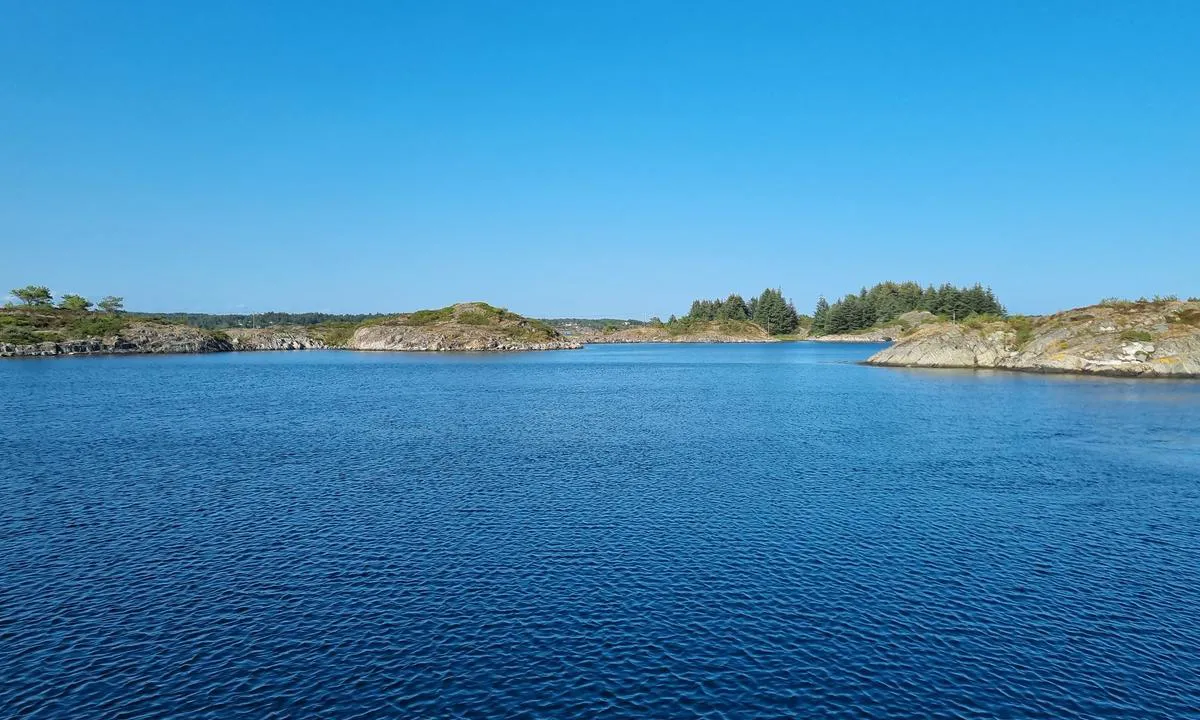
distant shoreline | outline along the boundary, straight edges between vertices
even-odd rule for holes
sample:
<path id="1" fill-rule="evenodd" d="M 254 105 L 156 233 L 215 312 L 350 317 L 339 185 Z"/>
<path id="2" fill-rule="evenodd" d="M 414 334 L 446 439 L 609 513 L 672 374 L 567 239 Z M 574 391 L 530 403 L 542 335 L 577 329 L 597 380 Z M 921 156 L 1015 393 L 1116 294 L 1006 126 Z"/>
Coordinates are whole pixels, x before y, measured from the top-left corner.
<path id="1" fill-rule="evenodd" d="M 583 328 L 568 335 L 549 324 L 480 302 L 355 321 L 334 321 L 304 326 L 276 325 L 271 327 L 206 329 L 145 316 L 37 306 L 0 309 L 0 358 L 62 357 L 306 350 L 311 349 L 416 352 L 517 352 L 578 349 L 591 344 L 733 344 L 798 342 L 887 345 L 863 362 L 872 366 L 941 369 L 991 369 L 1060 374 L 1067 373 L 1123 377 L 1200 377 L 1200 300 L 1112 301 L 1042 317 L 971 316 L 957 323 L 921 310 L 902 314 L 886 325 L 854 333 L 812 336 L 802 329 L 791 335 L 771 335 L 749 320 L 694 320 L 648 323 L 625 321 L 623 327 Z"/>

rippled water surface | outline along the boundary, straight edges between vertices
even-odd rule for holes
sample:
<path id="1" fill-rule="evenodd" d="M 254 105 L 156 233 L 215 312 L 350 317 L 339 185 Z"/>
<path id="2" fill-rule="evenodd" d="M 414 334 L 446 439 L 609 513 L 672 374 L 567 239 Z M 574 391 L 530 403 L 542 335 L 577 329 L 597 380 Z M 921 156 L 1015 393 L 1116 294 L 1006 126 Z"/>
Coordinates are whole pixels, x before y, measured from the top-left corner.
<path id="1" fill-rule="evenodd" d="M 856 365 L 872 346 L 596 346 L 581 351 L 510 355 L 359 354 L 330 352 L 0 361 L 0 716 L 6 717 L 871 717 L 1090 717 L 1179 718 L 1200 716 L 1200 384 L 869 368 Z"/>

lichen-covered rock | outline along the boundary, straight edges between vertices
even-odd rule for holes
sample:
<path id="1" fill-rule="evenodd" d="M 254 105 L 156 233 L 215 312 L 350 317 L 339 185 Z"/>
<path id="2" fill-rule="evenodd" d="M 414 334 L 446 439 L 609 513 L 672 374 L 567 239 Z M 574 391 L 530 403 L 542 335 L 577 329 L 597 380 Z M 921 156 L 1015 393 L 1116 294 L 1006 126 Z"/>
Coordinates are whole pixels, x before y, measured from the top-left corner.
<path id="1" fill-rule="evenodd" d="M 1069 372 L 1138 377 L 1200 377 L 1200 302 L 1161 301 L 1157 302 L 1118 303 L 1086 307 L 1044 317 L 982 323 L 940 323 L 923 326 L 867 360 L 868 364 L 916 367 L 992 368 L 1044 372 Z"/>
<path id="2" fill-rule="evenodd" d="M 233 351 L 279 351 L 290 350 L 323 349 L 329 347 L 325 341 L 314 336 L 302 328 L 281 326 L 269 328 L 238 328 L 224 331 L 229 338 Z"/>

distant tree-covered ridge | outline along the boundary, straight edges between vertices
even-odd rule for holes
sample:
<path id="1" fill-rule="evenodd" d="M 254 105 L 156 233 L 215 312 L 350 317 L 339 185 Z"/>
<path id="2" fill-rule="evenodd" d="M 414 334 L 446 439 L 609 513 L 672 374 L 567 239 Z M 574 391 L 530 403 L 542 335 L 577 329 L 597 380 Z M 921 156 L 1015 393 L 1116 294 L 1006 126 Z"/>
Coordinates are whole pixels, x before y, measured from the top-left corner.
<path id="1" fill-rule="evenodd" d="M 130 313 L 136 317 L 153 317 L 169 322 L 205 329 L 266 328 L 284 325 L 297 325 L 302 326 L 335 323 L 360 323 L 368 320 L 386 317 L 387 313 L 361 314 L 335 314 L 315 312 L 301 313 L 271 312 L 245 314 L 173 313 Z"/>
<path id="2" fill-rule="evenodd" d="M 630 327 L 639 327 L 647 324 L 647 321 L 632 319 L 600 318 L 544 318 L 540 320 L 562 332 L 571 333 L 582 329 L 600 331 L 620 329 Z"/>
<path id="3" fill-rule="evenodd" d="M 914 282 L 882 282 L 870 288 L 864 288 L 857 294 L 850 294 L 831 304 L 823 297 L 819 298 L 814 310 L 811 331 L 814 335 L 851 333 L 891 321 L 907 311 L 922 310 L 954 320 L 961 320 L 978 315 L 1005 316 L 1006 311 L 991 289 L 978 284 L 968 287 L 958 287 L 951 284 L 923 287 Z"/>

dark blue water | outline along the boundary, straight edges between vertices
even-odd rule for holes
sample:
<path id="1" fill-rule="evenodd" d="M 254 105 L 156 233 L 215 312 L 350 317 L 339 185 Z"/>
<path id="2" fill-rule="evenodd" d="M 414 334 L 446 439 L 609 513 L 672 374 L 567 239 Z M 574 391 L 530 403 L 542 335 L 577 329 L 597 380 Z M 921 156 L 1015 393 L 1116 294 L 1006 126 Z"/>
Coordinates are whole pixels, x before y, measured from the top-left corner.
<path id="1" fill-rule="evenodd" d="M 0 364 L 0 717 L 109 717 L 1068 717 L 1184 718 L 1200 716 L 1200 384 L 882 369 L 855 365 L 872 347 L 803 345 L 601 346 L 573 352 L 509 355 L 294 353 L 5 361 Z"/>

